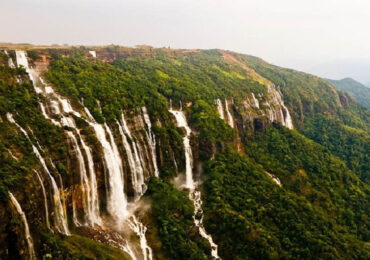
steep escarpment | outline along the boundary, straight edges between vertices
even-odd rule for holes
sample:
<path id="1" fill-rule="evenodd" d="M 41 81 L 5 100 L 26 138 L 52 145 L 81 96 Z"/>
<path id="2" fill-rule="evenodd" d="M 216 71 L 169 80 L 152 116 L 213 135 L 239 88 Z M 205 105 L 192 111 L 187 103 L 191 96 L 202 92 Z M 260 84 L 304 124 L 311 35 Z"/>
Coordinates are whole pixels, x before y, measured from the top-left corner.
<path id="1" fill-rule="evenodd" d="M 91 48 L 33 48 L 27 52 L 10 50 L 1 53 L 0 89 L 1 93 L 1 168 L 0 191 L 4 220 L 0 221 L 1 257 L 73 259 L 88 258 L 138 259 L 335 258 L 368 258 L 368 231 L 369 187 L 366 181 L 366 145 L 356 152 L 361 139 L 368 136 L 368 112 L 328 84 L 313 76 L 272 66 L 252 57 L 218 50 L 210 51 L 158 49 L 145 46 L 134 49 L 110 46 Z M 340 144 L 333 134 L 337 130 L 349 148 L 338 149 Z M 327 139 L 322 128 L 324 122 L 322 116 L 331 127 Z M 356 139 L 356 146 L 351 146 L 347 136 L 349 130 Z M 365 155 L 357 160 L 346 157 L 350 150 L 353 157 L 361 152 Z"/>

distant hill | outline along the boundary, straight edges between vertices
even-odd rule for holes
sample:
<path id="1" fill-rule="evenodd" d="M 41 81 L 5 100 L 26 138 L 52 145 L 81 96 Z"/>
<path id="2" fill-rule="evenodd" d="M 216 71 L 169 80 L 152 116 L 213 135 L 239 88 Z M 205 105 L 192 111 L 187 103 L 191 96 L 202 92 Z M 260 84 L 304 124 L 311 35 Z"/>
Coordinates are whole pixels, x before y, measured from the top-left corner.
<path id="1" fill-rule="evenodd" d="M 351 78 L 343 78 L 345 79 L 337 80 L 333 80 L 327 79 L 328 81 L 334 85 L 334 87 L 340 90 L 348 92 L 356 101 L 364 106 L 369 109 L 370 109 L 370 89 L 364 85 L 357 81 Z"/>

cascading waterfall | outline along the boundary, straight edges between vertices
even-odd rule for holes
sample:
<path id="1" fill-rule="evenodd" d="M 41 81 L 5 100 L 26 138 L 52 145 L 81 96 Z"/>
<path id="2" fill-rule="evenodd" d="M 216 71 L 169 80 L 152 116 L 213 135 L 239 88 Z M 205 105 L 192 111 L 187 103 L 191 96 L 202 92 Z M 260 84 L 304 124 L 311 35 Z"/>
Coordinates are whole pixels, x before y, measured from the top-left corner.
<path id="1" fill-rule="evenodd" d="M 185 115 L 182 111 L 178 111 L 170 109 L 169 112 L 171 113 L 175 116 L 177 123 L 178 127 L 184 127 L 186 131 L 186 135 L 183 138 L 183 143 L 185 151 L 185 155 L 186 171 L 185 175 L 186 179 L 185 187 L 189 189 L 194 189 L 195 187 L 192 174 L 193 161 L 192 152 L 190 144 L 190 140 L 191 130 L 187 123 Z"/>
<path id="2" fill-rule="evenodd" d="M 270 173 L 266 172 L 266 173 L 277 185 L 281 187 L 282 185 L 280 179 L 276 176 Z"/>
<path id="3" fill-rule="evenodd" d="M 16 50 L 16 56 L 17 66 L 23 66 L 28 74 L 30 79 L 33 83 L 34 89 L 37 94 L 41 94 L 42 92 L 42 90 L 36 86 L 34 78 L 34 74 L 35 74 L 34 70 L 30 68 L 28 62 L 26 54 L 26 52 L 21 50 Z"/>
<path id="4" fill-rule="evenodd" d="M 78 221 L 76 206 L 76 200 L 77 194 L 76 196 L 77 190 L 76 188 L 73 188 L 72 193 L 72 219 L 75 226 L 78 227 L 82 226 L 82 222 L 81 224 L 79 220 Z"/>
<path id="5" fill-rule="evenodd" d="M 92 224 L 102 225 L 102 221 L 100 217 L 99 201 L 98 194 L 98 190 L 95 170 L 94 167 L 93 157 L 90 149 L 86 144 L 82 138 L 79 132 L 78 133 L 78 134 L 82 147 L 85 152 L 87 159 L 87 163 L 89 171 L 89 181 L 88 185 L 90 188 L 90 201 L 88 202 L 89 222 Z"/>
<path id="6" fill-rule="evenodd" d="M 49 216 L 48 205 L 46 193 L 44 185 L 39 173 L 35 169 L 35 172 L 37 176 L 41 186 L 44 199 L 45 214 L 46 220 L 46 224 L 48 229 L 52 229 L 50 227 Z"/>
<path id="7" fill-rule="evenodd" d="M 144 106 L 142 109 L 144 121 L 147 127 L 148 131 L 146 132 L 149 144 L 150 144 L 150 147 L 153 164 L 154 170 L 154 174 L 157 178 L 159 176 L 159 172 L 157 163 L 156 154 L 156 141 L 154 133 L 152 133 L 151 129 L 152 127 L 149 115 L 148 115 L 146 107 Z"/>
<path id="8" fill-rule="evenodd" d="M 94 58 L 96 58 L 96 51 L 91 51 L 90 49 L 89 54 Z"/>
<path id="9" fill-rule="evenodd" d="M 151 155 L 149 153 L 145 146 L 145 142 L 142 138 L 140 143 L 140 140 L 137 140 L 136 145 L 137 150 L 139 153 L 139 158 L 143 169 L 148 169 L 148 171 L 149 173 L 151 169 L 152 171 L 153 173 L 154 171 L 154 170 L 151 164 L 149 162 L 147 166 L 147 162 L 146 158 L 150 158 Z M 147 187 L 145 183 L 144 184 L 143 188 L 145 193 Z M 144 148 L 143 150 L 143 146 L 140 144 L 142 143 L 144 144 Z M 145 180 L 145 175 L 144 178 Z"/>
<path id="10" fill-rule="evenodd" d="M 107 161 L 111 161 L 113 164 L 109 172 L 111 173 L 109 177 L 109 183 L 110 191 L 108 199 L 108 211 L 120 221 L 124 219 L 127 215 L 126 209 L 127 207 L 127 202 L 126 197 L 124 193 L 124 185 L 123 176 L 124 176 L 121 159 L 111 131 L 105 123 L 105 129 L 108 134 L 110 140 L 110 144 L 108 148 L 109 152 L 108 156 L 111 157 Z M 101 139 L 102 143 L 105 140 Z"/>
<path id="11" fill-rule="evenodd" d="M 229 123 L 230 127 L 234 128 L 234 123 L 233 118 L 229 110 L 229 107 L 227 99 L 225 99 L 225 110 L 227 115 L 228 121 L 228 125 Z"/>
<path id="12" fill-rule="evenodd" d="M 271 85 L 267 86 L 268 94 L 269 92 L 272 97 L 272 100 L 276 103 L 280 105 L 281 107 L 279 111 L 282 120 L 281 124 L 290 129 L 292 129 L 294 128 L 291 116 L 289 112 L 289 111 L 285 105 L 281 94 L 279 90 L 278 90 L 273 86 L 269 86 Z M 285 112 L 285 117 L 283 112 L 283 110 L 282 112 L 283 108 Z"/>
<path id="13" fill-rule="evenodd" d="M 130 217 L 127 208 L 127 201 L 124 193 L 123 176 L 123 171 L 120 156 L 112 134 L 108 126 L 105 124 L 105 129 L 110 139 L 110 143 L 107 141 L 104 129 L 101 125 L 97 124 L 88 109 L 84 107 L 87 114 L 92 122 L 89 122 L 94 128 L 97 138 L 103 147 L 103 151 L 109 176 L 108 181 L 109 185 L 107 202 L 108 206 L 108 211 L 115 220 L 118 227 L 120 228 L 124 220 L 140 239 L 140 246 L 142 250 L 144 259 L 152 260 L 152 250 L 148 245 L 145 236 L 146 228 L 142 223 L 138 221 L 134 215 Z M 131 134 L 122 113 L 122 123 L 117 122 L 122 138 L 124 145 L 128 145 L 125 151 L 133 157 L 131 150 L 129 147 L 125 133 L 131 138 Z M 132 255 L 132 251 L 128 248 L 121 248 L 125 251 Z M 130 163 L 137 165 L 135 161 Z M 131 160 L 135 160 L 132 157 Z"/>
<path id="14" fill-rule="evenodd" d="M 149 169 L 151 165 L 149 164 L 148 163 L 148 168 L 146 167 L 146 165 L 147 167 L 145 158 L 150 158 L 150 156 L 148 152 L 148 149 L 145 149 L 145 144 L 143 150 L 141 144 L 140 140 L 136 140 L 138 141 L 134 144 L 136 144 L 137 152 L 138 150 L 139 159 L 141 163 L 143 170 L 146 169 L 150 170 Z M 146 186 L 144 182 L 144 184 L 143 188 L 146 192 Z M 142 140 L 143 142 L 144 144 L 144 140 Z"/>
<path id="15" fill-rule="evenodd" d="M 13 159 L 17 161 L 19 160 L 12 152 L 10 149 L 7 149 L 9 154 L 10 154 Z"/>
<path id="16" fill-rule="evenodd" d="M 118 124 L 124 145 L 127 153 L 131 153 L 132 155 L 129 160 L 129 163 L 132 171 L 133 187 L 137 196 L 141 196 L 143 194 L 144 190 L 145 181 L 144 176 L 144 171 L 142 166 L 141 163 L 137 149 L 136 142 L 135 142 L 127 125 L 127 123 L 124 117 L 123 112 L 121 115 L 121 123 Z M 131 139 L 132 143 L 132 151 L 131 149 L 126 139 L 126 143 L 125 141 L 125 137 L 124 136 L 125 134 Z M 132 164 L 131 157 L 133 158 L 133 165 L 135 166 L 130 165 Z"/>
<path id="17" fill-rule="evenodd" d="M 259 102 L 256 98 L 253 92 L 252 94 L 252 98 L 254 106 L 259 109 L 260 107 Z"/>
<path id="18" fill-rule="evenodd" d="M 283 108 L 284 109 L 286 113 L 285 120 L 285 125 L 287 128 L 292 129 L 294 128 L 292 119 L 288 109 L 287 108 L 284 104 L 282 104 Z"/>
<path id="19" fill-rule="evenodd" d="M 218 247 L 214 242 L 212 236 L 207 233 L 204 227 L 203 223 L 203 219 L 204 217 L 202 207 L 201 192 L 197 190 L 193 190 L 189 195 L 194 204 L 194 212 L 193 219 L 196 226 L 198 227 L 200 235 L 208 241 L 211 247 L 211 254 L 214 259 L 221 259 L 218 255 Z"/>
<path id="20" fill-rule="evenodd" d="M 97 186 L 96 177 L 91 151 L 82 138 L 73 118 L 69 116 L 65 116 L 61 111 L 60 106 L 62 107 L 62 111 L 66 114 L 72 114 L 79 117 L 80 113 L 74 111 L 68 100 L 61 97 L 55 93 L 51 86 L 46 86 L 41 77 L 40 79 L 41 84 L 43 84 L 46 94 L 51 95 L 56 100 L 50 100 L 52 110 L 52 114 L 60 116 L 60 122 L 58 122 L 48 116 L 42 103 L 40 102 L 41 109 L 46 119 L 50 119 L 55 124 L 59 126 L 63 125 L 68 127 L 76 132 L 66 130 L 72 142 L 73 146 L 76 151 L 76 155 L 78 163 L 81 183 L 82 202 L 85 220 L 86 224 L 91 226 L 96 225 L 100 225 L 102 224 L 99 207 Z M 74 195 L 72 199 L 73 213 L 73 218 L 75 226 L 80 226 L 81 224 L 78 220 L 76 215 Z M 86 155 L 87 163 L 85 160 L 77 139 L 77 137 Z"/>
<path id="21" fill-rule="evenodd" d="M 83 155 L 80 149 L 76 138 L 75 135 L 70 132 L 67 133 L 72 141 L 73 146 L 76 151 L 76 155 L 79 166 L 80 179 L 81 183 L 82 203 L 83 208 L 85 217 L 88 224 L 92 226 L 93 222 L 90 217 L 91 215 L 91 206 L 89 205 L 91 201 L 91 197 L 90 199 L 91 194 L 90 187 L 87 175 L 87 171 L 86 169 L 84 160 Z"/>
<path id="22" fill-rule="evenodd" d="M 208 241 L 211 246 L 211 251 L 212 257 L 216 259 L 221 259 L 218 255 L 218 247 L 213 241 L 212 237 L 206 231 L 203 225 L 203 212 L 202 207 L 201 192 L 195 188 L 197 188 L 195 183 L 193 179 L 192 169 L 193 161 L 192 153 L 189 138 L 191 134 L 191 130 L 188 124 L 185 116 L 183 111 L 176 111 L 171 109 L 168 111 L 175 116 L 177 123 L 177 127 L 184 127 L 186 131 L 186 135 L 183 139 L 184 148 L 185 152 L 186 174 L 186 186 L 189 190 L 189 198 L 193 201 L 195 210 L 193 216 L 194 224 L 198 227 L 199 233 L 202 237 Z"/>
<path id="23" fill-rule="evenodd" d="M 80 134 L 79 130 L 70 114 L 81 117 L 80 113 L 74 111 L 69 101 L 57 95 L 51 87 L 46 85 L 38 73 L 29 67 L 25 51 L 16 51 L 18 66 L 22 65 L 28 73 L 37 94 L 41 94 L 48 98 L 52 115 L 59 115 L 57 120 L 51 118 L 42 102 L 38 102 L 42 113 L 46 119 L 51 120 L 53 124 L 60 126 L 68 126 L 67 133 L 75 150 L 80 171 L 81 187 L 83 198 L 83 205 L 86 222 L 91 225 L 95 224 L 102 225 L 99 212 L 97 186 L 93 160 L 90 148 L 86 144 Z M 145 237 L 146 227 L 136 219 L 135 215 L 130 216 L 127 210 L 127 202 L 124 190 L 124 175 L 121 158 L 111 130 L 107 124 L 101 125 L 96 122 L 86 107 L 84 109 L 90 120 L 86 120 L 94 130 L 97 138 L 103 148 L 104 159 L 108 174 L 107 179 L 107 209 L 109 213 L 115 221 L 117 227 L 121 228 L 124 220 L 140 239 L 140 245 L 142 249 L 144 258 L 150 260 L 152 259 L 152 250 L 148 245 Z M 65 208 L 62 203 L 61 194 L 53 177 L 50 173 L 47 167 L 44 159 L 36 147 L 32 145 L 34 152 L 40 161 L 50 180 L 53 193 L 55 229 L 59 232 L 70 236 L 67 221 Z M 132 137 L 122 114 L 122 124 L 119 124 L 123 132 L 123 136 L 127 135 L 132 141 L 132 148 L 130 152 L 133 160 L 133 167 L 138 174 L 141 191 L 138 187 L 138 191 L 139 196 L 143 194 L 145 185 L 144 181 L 143 168 L 139 154 L 137 150 L 141 149 Z M 149 143 L 154 152 L 152 154 L 154 171 L 158 176 L 158 168 L 156 164 L 155 153 L 155 136 L 151 132 L 150 118 L 144 115 L 144 119 L 147 126 L 148 136 Z M 136 259 L 128 245 L 120 248 L 129 253 L 132 258 Z M 17 125 L 30 141 L 32 143 L 24 129 Z M 47 203 L 45 203 L 45 208 L 46 214 L 48 214 Z M 38 175 L 42 187 L 43 187 L 42 178 Z M 75 204 L 72 200 L 73 211 L 75 212 Z M 145 108 L 142 113 L 147 113 Z M 129 148 L 131 146 L 126 139 Z M 40 83 L 43 88 L 38 87 Z M 76 218 L 76 223 L 80 222 Z M 83 152 L 85 153 L 86 159 L 84 157 Z M 37 83 L 34 79 L 38 79 Z"/>
<path id="24" fill-rule="evenodd" d="M 222 101 L 220 99 L 216 99 L 217 109 L 220 117 L 223 121 L 225 119 L 223 107 Z"/>
<path id="25" fill-rule="evenodd" d="M 8 56 L 9 58 L 8 59 L 8 66 L 11 68 L 15 68 L 15 66 L 13 61 L 11 57 L 10 58 L 8 53 L 7 50 L 4 50 L 4 54 Z"/>
<path id="26" fill-rule="evenodd" d="M 8 62 L 8 66 L 11 68 L 15 68 L 15 65 L 12 59 L 13 58 L 9 58 Z"/>
<path id="27" fill-rule="evenodd" d="M 89 121 L 89 123 L 93 128 L 95 132 L 97 138 L 103 148 L 103 152 L 106 168 L 107 166 L 108 180 L 107 203 L 107 209 L 111 216 L 113 217 L 118 228 L 120 228 L 123 220 L 127 217 L 127 200 L 124 191 L 123 170 L 120 156 L 112 134 L 108 126 L 104 123 L 104 128 L 101 124 L 96 123 L 89 110 L 85 107 L 86 114 L 87 114 L 92 122 Z M 106 137 L 106 131 L 109 136 L 110 141 L 109 143 Z"/>
<path id="28" fill-rule="evenodd" d="M 153 256 L 152 255 L 152 249 L 148 246 L 147 241 L 145 235 L 147 228 L 140 222 L 136 219 L 135 215 L 132 215 L 128 220 L 128 224 L 130 227 L 136 234 L 139 237 L 140 241 L 140 246 L 142 250 L 143 258 L 145 260 L 152 260 Z"/>
<path id="29" fill-rule="evenodd" d="M 21 132 L 25 135 L 31 144 L 34 152 L 38 158 L 45 171 L 49 177 L 50 179 L 53 193 L 54 211 L 54 225 L 58 232 L 68 235 L 70 235 L 70 233 L 68 227 L 67 219 L 65 213 L 60 196 L 60 192 L 58 187 L 53 177 L 50 173 L 47 167 L 46 163 L 44 159 L 41 155 L 39 151 L 36 146 L 32 144 L 32 142 L 27 133 L 20 125 L 16 123 L 12 115 L 13 114 L 7 113 L 7 117 L 10 122 L 16 124 L 18 128 L 20 128 Z"/>
<path id="30" fill-rule="evenodd" d="M 36 154 L 40 161 L 45 171 L 49 177 L 51 182 L 52 190 L 53 194 L 54 210 L 54 225 L 58 232 L 68 235 L 70 235 L 69 228 L 68 230 L 67 218 L 65 212 L 65 207 L 63 206 L 61 198 L 59 189 L 55 180 L 49 171 L 44 160 L 40 154 L 34 146 L 33 145 L 34 153 Z"/>
<path id="31" fill-rule="evenodd" d="M 27 243 L 28 249 L 29 259 L 36 259 L 36 257 L 34 249 L 33 240 L 30 234 L 29 228 L 25 213 L 23 211 L 19 203 L 12 193 L 10 192 L 9 191 L 9 195 L 12 206 L 13 205 L 17 212 L 21 217 L 24 227 L 25 236 Z"/>
<path id="32" fill-rule="evenodd" d="M 116 121 L 122 140 L 123 145 L 125 149 L 127 155 L 128 161 L 132 176 L 132 181 L 134 186 L 136 185 L 137 181 L 136 166 L 132 151 L 129 143 L 125 134 L 124 133 L 122 125 L 117 121 Z M 136 190 L 135 187 L 134 189 Z"/>

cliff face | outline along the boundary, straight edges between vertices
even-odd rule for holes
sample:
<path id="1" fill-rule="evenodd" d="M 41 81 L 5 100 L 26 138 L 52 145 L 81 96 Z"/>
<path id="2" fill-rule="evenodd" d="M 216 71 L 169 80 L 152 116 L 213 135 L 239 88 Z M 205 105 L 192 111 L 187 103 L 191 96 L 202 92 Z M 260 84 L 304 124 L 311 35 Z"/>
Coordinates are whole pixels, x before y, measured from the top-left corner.
<path id="1" fill-rule="evenodd" d="M 26 223 L 19 210 L 14 212 L 9 201 L 2 206 L 5 213 L 0 224 L 0 256 L 5 259 L 17 256 L 24 259 L 47 257 L 50 253 L 55 254 L 57 246 L 49 241 L 46 234 L 51 232 L 65 240 L 69 246 L 80 243 L 72 240 L 79 236 L 120 250 L 121 257 L 136 259 L 160 259 L 163 253 L 158 247 L 158 237 L 146 193 L 150 179 L 157 177 L 173 181 L 180 190 L 189 190 L 190 201 L 194 202 L 192 232 L 205 252 L 218 259 L 217 246 L 204 227 L 201 193 L 202 165 L 227 149 L 235 149 L 245 154 L 245 139 L 257 132 L 263 132 L 274 123 L 293 130 L 295 124 L 280 88 L 245 65 L 241 66 L 236 58 L 223 54 L 223 58 L 240 66 L 232 72 L 227 64 L 217 63 L 212 57 L 200 62 L 209 62 L 213 65 L 206 68 L 204 75 L 195 74 L 191 65 L 181 65 L 186 61 L 200 55 L 198 51 L 183 53 L 179 51 L 163 50 L 169 57 L 180 57 L 185 60 L 157 61 L 158 51 L 147 47 L 137 49 L 123 48 L 95 48 L 93 54 L 84 48 L 76 59 L 73 55 L 74 50 L 38 50 L 34 59 L 22 51 L 8 51 L 16 58 L 13 63 L 18 67 L 23 66 L 25 71 L 18 68 L 10 71 L 8 80 L 15 86 L 23 86 L 22 94 L 13 94 L 8 98 L 14 98 L 13 104 L 2 110 L 0 125 L 7 131 L 4 135 L 4 153 L 10 169 L 22 169 L 25 184 L 23 190 L 19 189 L 19 184 L 9 185 L 9 191 L 13 191 L 26 218 Z M 123 71 L 102 62 L 117 62 L 119 58 L 135 57 L 140 60 L 122 61 Z M 205 78 L 204 94 L 195 90 L 195 86 Z M 343 107 L 349 106 L 349 101 L 343 97 L 339 100 Z M 174 68 L 183 66 L 184 74 L 182 78 Z M 185 185 L 190 175 L 195 185 Z M 18 99 L 26 99 L 30 106 L 23 105 Z M 280 180 L 275 175 L 268 174 L 273 181 Z M 4 58 L 10 68 L 9 53 Z M 29 227 L 31 235 L 27 235 L 25 222 Z M 148 78 L 141 79 L 135 74 L 144 75 Z M 173 67 L 164 67 L 171 62 Z M 15 141 L 9 135 L 17 136 Z M 30 247 L 29 236 L 33 239 Z M 149 62 L 161 62 L 154 65 Z M 175 218 L 180 216 L 176 211 Z M 77 255 L 66 255 L 73 258 Z"/>

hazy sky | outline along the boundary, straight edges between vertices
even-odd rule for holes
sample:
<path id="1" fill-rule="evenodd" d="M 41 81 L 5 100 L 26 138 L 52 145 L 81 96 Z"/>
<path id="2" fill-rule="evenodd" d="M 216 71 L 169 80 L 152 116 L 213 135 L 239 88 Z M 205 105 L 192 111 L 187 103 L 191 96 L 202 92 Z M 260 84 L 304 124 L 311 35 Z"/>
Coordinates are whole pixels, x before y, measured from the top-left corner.
<path id="1" fill-rule="evenodd" d="M 220 48 L 255 55 L 275 64 L 303 70 L 327 77 L 338 78 L 351 76 L 364 82 L 370 82 L 370 0 L 187 0 L 0 0 L 0 42 L 25 42 L 39 44 L 67 43 L 73 44 L 99 45 L 112 43 L 128 46 L 147 44 L 157 47 L 170 46 L 174 48 Z"/>

